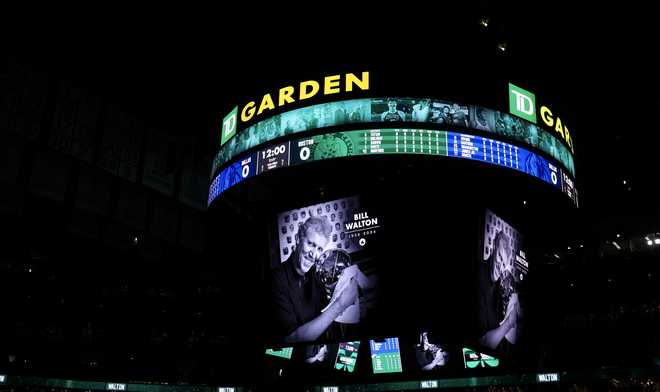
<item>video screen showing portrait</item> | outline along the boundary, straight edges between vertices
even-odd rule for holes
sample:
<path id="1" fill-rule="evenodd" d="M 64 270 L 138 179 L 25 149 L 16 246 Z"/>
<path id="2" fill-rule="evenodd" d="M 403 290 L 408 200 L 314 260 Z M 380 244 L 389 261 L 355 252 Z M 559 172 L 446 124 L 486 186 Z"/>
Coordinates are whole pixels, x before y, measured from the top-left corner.
<path id="1" fill-rule="evenodd" d="M 517 344 L 524 326 L 524 292 L 528 268 L 526 253 L 523 246 L 523 238 L 519 232 L 508 223 L 490 210 L 486 210 L 483 237 L 483 252 L 478 264 L 478 301 L 479 341 L 482 346 L 494 353 L 503 357 L 511 356 Z"/>
<path id="2" fill-rule="evenodd" d="M 414 328 L 401 335 L 399 339 L 403 372 L 409 375 L 423 378 L 431 376 L 440 377 L 450 377 L 462 373 L 463 367 L 460 351 L 464 338 L 456 334 L 452 337 L 448 334 L 445 326 L 433 327 Z M 418 326 L 425 323 L 416 322 Z"/>
<path id="3" fill-rule="evenodd" d="M 371 108 L 372 122 L 392 122 L 411 121 L 412 119 L 413 106 L 415 105 L 415 101 L 411 99 L 393 98 L 387 99 L 372 99 L 371 104 Z"/>
<path id="4" fill-rule="evenodd" d="M 441 101 L 431 101 L 430 105 L 431 111 L 431 116 L 428 121 L 437 124 L 443 124 L 449 126 L 454 126 L 469 127 L 469 111 L 467 106 L 458 104 Z"/>
<path id="5" fill-rule="evenodd" d="M 439 341 L 437 337 L 433 335 L 427 330 L 421 330 L 419 336 L 419 341 L 414 346 L 416 364 L 419 370 L 426 372 L 438 370 L 446 367 L 450 359 L 449 349 L 447 345 Z"/>
<path id="6" fill-rule="evenodd" d="M 360 336 L 370 315 L 378 306 L 378 263 L 374 253 L 383 224 L 382 219 L 360 203 L 360 197 L 354 196 L 311 205 L 280 213 L 277 217 L 277 254 L 271 262 L 270 285 L 267 301 L 272 317 L 271 340 L 275 342 L 299 343 L 310 342 L 345 342 Z"/>
<path id="7" fill-rule="evenodd" d="M 369 99 L 359 99 L 353 100 L 334 102 L 306 107 L 283 113 L 280 120 L 280 127 L 283 133 L 287 135 L 299 132 L 332 126 L 337 126 L 347 124 L 368 122 L 371 117 L 371 103 Z"/>
<path id="8" fill-rule="evenodd" d="M 471 105 L 470 110 L 470 127 L 476 129 L 488 132 L 495 132 L 495 111 L 485 108 L 478 106 Z"/>

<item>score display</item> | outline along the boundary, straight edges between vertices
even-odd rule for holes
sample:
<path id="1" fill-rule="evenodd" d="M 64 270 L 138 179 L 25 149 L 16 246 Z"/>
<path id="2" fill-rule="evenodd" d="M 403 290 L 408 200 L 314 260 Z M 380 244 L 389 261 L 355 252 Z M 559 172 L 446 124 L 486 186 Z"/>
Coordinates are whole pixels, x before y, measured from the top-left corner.
<path id="1" fill-rule="evenodd" d="M 548 183 L 561 190 L 563 189 L 561 180 L 566 179 L 570 179 L 566 176 L 560 179 L 560 173 L 558 167 L 539 155 L 513 145 L 492 139 L 463 134 L 447 132 L 448 146 L 448 155 L 451 157 L 457 157 L 480 161 L 521 171 L 538 178 Z M 570 192 L 566 194 L 577 204 L 577 201 Z"/>
<path id="2" fill-rule="evenodd" d="M 353 131 L 333 133 L 311 137 L 292 142 L 292 165 L 304 162 L 351 156 L 379 154 L 419 154 L 447 156 L 446 132 L 434 130 L 396 129 L 371 130 Z"/>
<path id="3" fill-rule="evenodd" d="M 573 157 L 570 150 L 551 132 L 516 116 L 477 106 L 424 98 L 365 98 L 325 103 L 301 108 L 276 115 L 261 121 L 237 133 L 223 144 L 213 161 L 211 176 L 215 174 L 216 170 L 244 152 L 282 137 L 314 130 L 351 124 L 382 123 L 393 121 L 412 124 L 408 128 L 416 128 L 415 123 L 422 128 L 433 127 L 457 127 L 476 130 L 491 134 L 495 137 L 507 139 L 541 150 L 557 161 L 574 177 L 575 173 Z M 266 155 L 260 159 L 269 159 Z"/>
<path id="4" fill-rule="evenodd" d="M 398 338 L 394 337 L 395 338 L 388 338 L 382 341 L 370 340 L 370 346 L 373 370 L 374 374 L 385 373 L 398 373 L 402 372 L 402 368 L 401 357 Z"/>
<path id="5" fill-rule="evenodd" d="M 289 144 L 288 142 L 260 151 L 257 155 L 257 166 L 258 170 L 256 174 L 259 174 L 266 171 L 288 166 L 290 161 L 289 154 Z"/>
<path id="6" fill-rule="evenodd" d="M 307 137 L 274 145 L 240 158 L 223 169 L 210 185 L 208 205 L 223 192 L 246 179 L 270 170 L 315 161 L 353 156 L 374 155 L 415 154 L 474 160 L 523 172 L 539 179 L 551 185 L 568 196 L 577 207 L 578 203 L 577 191 L 570 176 L 554 163 L 539 155 L 526 149 L 494 139 L 462 133 L 433 130 L 396 128 L 398 129 L 376 129 L 335 132 Z"/>

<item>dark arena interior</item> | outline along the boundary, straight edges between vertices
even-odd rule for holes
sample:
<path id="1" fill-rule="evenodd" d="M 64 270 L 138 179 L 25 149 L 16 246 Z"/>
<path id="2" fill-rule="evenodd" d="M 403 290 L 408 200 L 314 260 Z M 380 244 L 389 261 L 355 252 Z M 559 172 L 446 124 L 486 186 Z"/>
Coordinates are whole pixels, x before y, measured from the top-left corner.
<path id="1" fill-rule="evenodd" d="M 397 5 L 409 17 L 398 22 L 383 3 L 384 17 L 357 6 L 350 15 L 276 12 L 247 17 L 249 5 L 216 17 L 203 12 L 171 14 L 191 27 L 125 14 L 121 29 L 90 18 L 84 26 L 50 20 L 37 29 L 10 29 L 10 43 L 0 57 L 1 215 L 4 228 L 0 266 L 0 392 L 127 391 L 131 392 L 392 391 L 447 389 L 462 391 L 660 391 L 660 193 L 657 186 L 660 107 L 657 50 L 650 10 L 578 9 L 571 3 L 530 9 L 525 2 L 478 1 L 463 10 Z M 234 14 L 246 19 L 236 26 L 221 22 Z"/>

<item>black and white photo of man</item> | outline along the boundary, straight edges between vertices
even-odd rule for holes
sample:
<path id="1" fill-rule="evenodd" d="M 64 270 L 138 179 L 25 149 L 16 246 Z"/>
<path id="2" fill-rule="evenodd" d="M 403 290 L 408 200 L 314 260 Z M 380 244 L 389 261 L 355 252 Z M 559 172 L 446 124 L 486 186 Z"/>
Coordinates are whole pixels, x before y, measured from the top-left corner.
<path id="1" fill-rule="evenodd" d="M 412 121 L 419 122 L 425 122 L 429 120 L 431 113 L 430 100 L 425 99 L 420 101 L 413 105 L 412 116 Z"/>
<path id="2" fill-rule="evenodd" d="M 393 99 L 389 99 L 387 103 L 388 107 L 388 111 L 384 112 L 380 115 L 380 120 L 385 122 L 398 121 L 405 121 L 405 113 L 402 111 L 397 109 L 397 101 Z"/>
<path id="3" fill-rule="evenodd" d="M 481 263 L 479 278 L 480 291 L 479 310 L 482 334 L 480 338 L 481 344 L 493 350 L 501 348 L 506 345 L 515 344 L 518 336 L 518 322 L 521 315 L 521 310 L 518 299 L 518 294 L 516 290 L 515 267 L 514 263 L 515 251 L 511 245 L 512 241 L 511 236 L 502 229 L 495 234 L 491 253 L 489 257 Z"/>
<path id="4" fill-rule="evenodd" d="M 430 121 L 435 123 L 451 125 L 452 123 L 451 109 L 449 105 L 444 103 L 439 103 L 435 102 L 433 105 L 432 114 Z"/>
<path id="5" fill-rule="evenodd" d="M 453 125 L 457 125 L 465 127 L 469 126 L 468 120 L 468 116 L 467 107 L 461 107 L 457 104 L 455 102 L 452 106 L 450 113 Z"/>
<path id="6" fill-rule="evenodd" d="M 272 255 L 263 304 L 268 311 L 268 336 L 274 343 L 303 342 L 321 344 L 327 342 L 347 341 L 359 335 L 379 303 L 379 268 L 374 264 L 377 259 L 377 249 L 378 237 L 371 233 L 369 244 L 359 242 L 364 231 L 358 231 L 359 235 L 349 235 L 353 224 L 366 214 L 367 208 L 361 204 L 359 196 L 355 195 L 303 206 L 278 213 L 272 231 Z"/>
<path id="7" fill-rule="evenodd" d="M 320 262 L 330 240 L 333 227 L 325 216 L 312 216 L 301 224 L 295 236 L 295 248 L 288 258 L 273 270 L 271 290 L 274 315 L 279 331 L 285 342 L 295 342 L 314 341 L 324 334 L 338 317 L 350 306 L 358 301 L 358 276 L 352 277 L 342 285 L 340 294 L 334 294 L 334 300 L 329 302 L 323 283 L 315 272 L 315 265 Z"/>
<path id="8" fill-rule="evenodd" d="M 420 335 L 419 342 L 415 347 L 416 359 L 422 371 L 429 371 L 440 367 L 444 367 L 448 359 L 448 353 L 440 345 L 429 343 L 428 332 L 424 331 Z"/>
<path id="9" fill-rule="evenodd" d="M 492 110 L 477 106 L 471 106 L 469 111 L 470 123 L 470 127 L 481 130 L 490 132 L 494 132 L 494 114 Z"/>
<path id="10" fill-rule="evenodd" d="M 520 345 L 521 332 L 524 332 L 525 284 L 529 266 L 526 253 L 523 249 L 523 237 L 515 228 L 489 210 L 486 210 L 483 243 L 483 256 L 479 262 L 478 273 L 479 296 L 478 311 L 480 331 L 479 338 L 480 343 L 501 358 L 507 358 L 512 360 Z"/>
<path id="11" fill-rule="evenodd" d="M 324 344 L 322 345 L 310 345 L 305 348 L 305 362 L 309 364 L 313 364 L 325 362 L 328 357 L 328 346 Z"/>

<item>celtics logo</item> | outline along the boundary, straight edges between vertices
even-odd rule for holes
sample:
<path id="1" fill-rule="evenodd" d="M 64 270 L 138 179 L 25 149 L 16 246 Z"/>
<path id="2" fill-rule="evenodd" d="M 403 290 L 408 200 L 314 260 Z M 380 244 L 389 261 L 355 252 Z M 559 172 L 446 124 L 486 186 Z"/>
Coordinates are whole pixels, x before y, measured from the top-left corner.
<path id="1" fill-rule="evenodd" d="M 330 158 L 343 157 L 353 155 L 354 148 L 353 143 L 348 136 L 342 133 L 336 133 L 321 136 L 318 140 L 315 140 L 312 153 L 315 160 L 330 159 Z"/>

